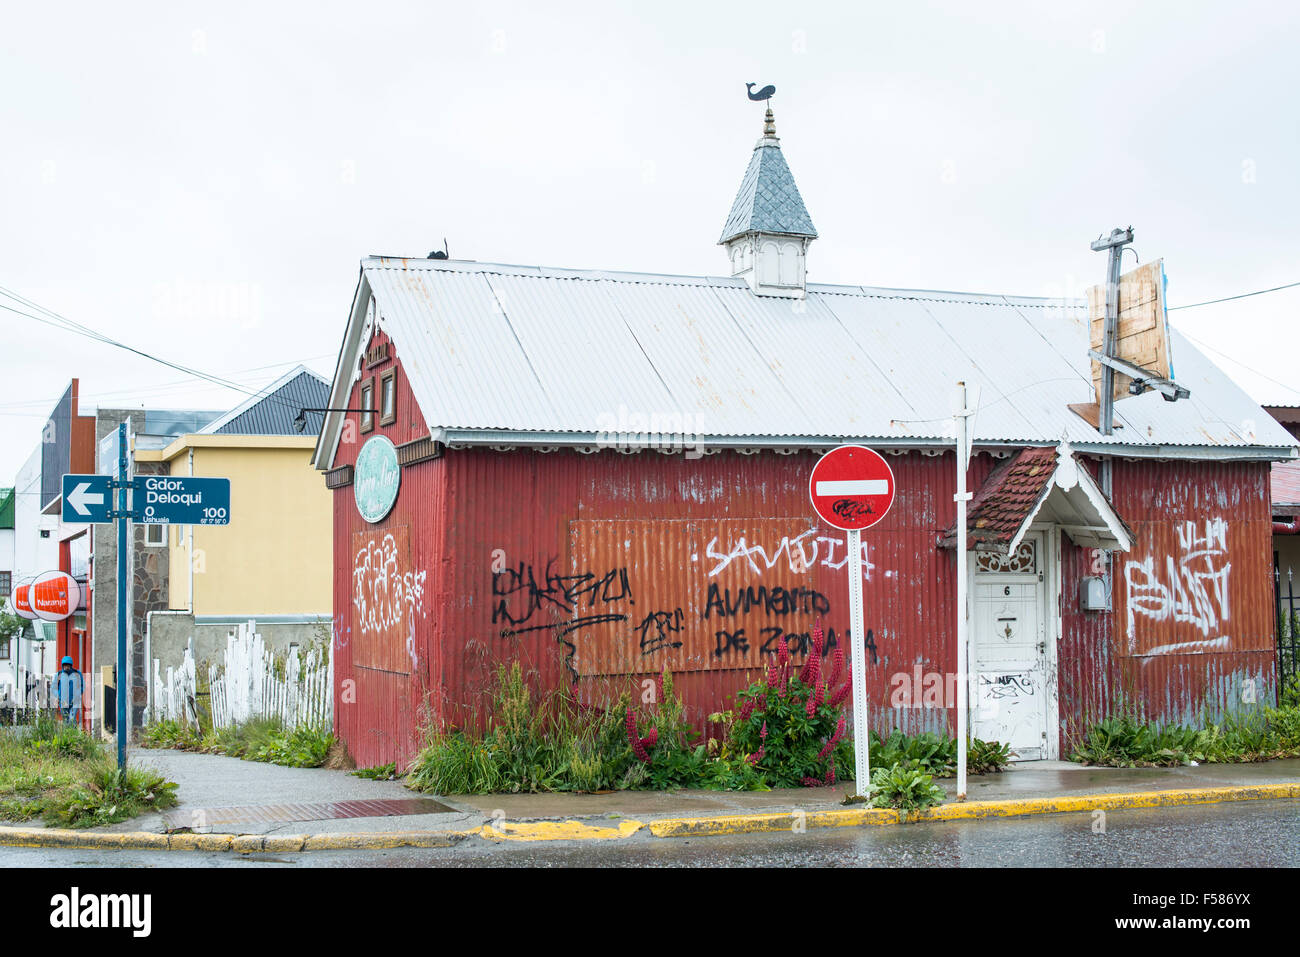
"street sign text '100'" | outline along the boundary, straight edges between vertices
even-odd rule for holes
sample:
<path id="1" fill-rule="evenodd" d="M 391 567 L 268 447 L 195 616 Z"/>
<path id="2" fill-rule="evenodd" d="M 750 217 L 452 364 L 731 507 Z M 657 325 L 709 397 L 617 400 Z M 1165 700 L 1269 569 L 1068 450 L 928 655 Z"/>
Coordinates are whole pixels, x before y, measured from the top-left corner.
<path id="1" fill-rule="evenodd" d="M 225 478 L 202 478 L 171 476 L 137 476 L 133 484 L 134 489 L 132 513 L 133 521 L 143 524 L 169 523 L 199 525 L 227 525 L 230 520 L 230 480 Z"/>

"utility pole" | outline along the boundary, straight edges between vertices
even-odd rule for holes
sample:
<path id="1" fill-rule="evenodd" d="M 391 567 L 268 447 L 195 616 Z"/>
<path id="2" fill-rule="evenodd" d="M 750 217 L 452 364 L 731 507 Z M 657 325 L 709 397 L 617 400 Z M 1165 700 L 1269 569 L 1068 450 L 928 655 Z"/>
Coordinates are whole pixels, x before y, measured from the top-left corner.
<path id="1" fill-rule="evenodd" d="M 1093 251 L 1109 251 L 1108 260 L 1102 354 L 1108 358 L 1115 357 L 1118 332 L 1118 294 L 1123 247 L 1133 242 L 1133 231 L 1131 226 L 1124 229 L 1116 228 L 1106 238 L 1099 238 L 1090 244 Z M 1114 394 L 1114 368 L 1102 361 L 1100 393 L 1098 397 L 1099 411 L 1099 431 L 1104 437 L 1113 434 Z M 1112 473 L 1110 456 L 1104 456 L 1100 468 L 1101 487 L 1108 499 L 1112 497 Z"/>

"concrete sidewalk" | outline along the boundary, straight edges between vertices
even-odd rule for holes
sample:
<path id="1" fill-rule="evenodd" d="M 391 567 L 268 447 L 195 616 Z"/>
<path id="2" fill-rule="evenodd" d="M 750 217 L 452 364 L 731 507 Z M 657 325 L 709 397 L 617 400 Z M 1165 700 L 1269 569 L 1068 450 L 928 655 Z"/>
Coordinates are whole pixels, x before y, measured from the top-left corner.
<path id="1" fill-rule="evenodd" d="M 697 791 L 435 796 L 445 809 L 435 813 L 301 820 L 291 814 L 319 810 L 302 806 L 340 802 L 406 800 L 421 796 L 398 781 L 369 781 L 342 771 L 287 768 L 221 756 L 166 750 L 132 749 L 131 760 L 155 767 L 179 785 L 180 810 L 249 809 L 243 822 L 238 812 L 193 816 L 194 832 L 168 835 L 163 814 L 150 814 L 107 828 L 58 833 L 37 828 L 0 828 L 0 843 L 50 843 L 252 850 L 447 844 L 474 837 L 493 840 L 617 839 L 641 832 L 661 837 L 788 829 L 796 818 L 807 826 L 857 826 L 919 821 L 1170 805 L 1300 796 L 1300 759 L 1261 763 L 1154 769 L 1089 768 L 1063 762 L 1018 763 L 1003 773 L 970 777 L 967 802 L 955 802 L 955 779 L 939 779 L 950 799 L 940 807 L 909 815 L 842 803 L 854 789 L 851 782 L 827 788 L 747 792 Z M 254 820 L 276 810 L 292 820 Z M 232 818 L 203 827 L 206 819 Z"/>

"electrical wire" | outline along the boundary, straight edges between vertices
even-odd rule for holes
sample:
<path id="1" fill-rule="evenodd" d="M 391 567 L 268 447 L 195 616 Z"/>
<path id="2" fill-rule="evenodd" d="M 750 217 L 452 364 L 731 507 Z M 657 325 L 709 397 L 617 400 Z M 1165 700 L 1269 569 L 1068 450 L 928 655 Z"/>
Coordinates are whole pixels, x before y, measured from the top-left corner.
<path id="1" fill-rule="evenodd" d="M 184 374 L 207 381 L 215 385 L 245 394 L 253 398 L 264 398 L 296 413 L 300 410 L 298 406 L 282 401 L 267 393 L 267 388 L 254 392 L 230 380 L 162 358 L 114 339 L 89 327 L 71 320 L 1 286 L 0 293 L 12 300 L 44 314 L 44 316 L 34 315 L 1 302 L 0 308 L 32 320 L 115 347 L 166 366 Z"/>
<path id="2" fill-rule="evenodd" d="M 1167 311 L 1172 311 L 1237 300 L 1300 286 L 1300 281 L 1279 286 L 1208 301 L 1167 307 Z"/>

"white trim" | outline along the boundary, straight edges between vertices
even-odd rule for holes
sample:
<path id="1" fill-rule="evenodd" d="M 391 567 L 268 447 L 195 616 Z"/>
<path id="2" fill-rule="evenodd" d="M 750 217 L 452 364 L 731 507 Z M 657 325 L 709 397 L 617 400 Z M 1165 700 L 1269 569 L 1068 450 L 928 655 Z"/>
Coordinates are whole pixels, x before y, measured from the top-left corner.
<path id="1" fill-rule="evenodd" d="M 1062 443 L 1057 450 L 1057 464 L 1051 477 L 1008 546 L 1008 554 L 1013 554 L 1023 538 L 1035 521 L 1039 512 L 1052 492 L 1059 487 L 1067 495 L 1071 487 L 1077 485 L 1106 524 L 1105 529 L 1118 542 L 1118 551 L 1129 551 L 1132 547 L 1132 541 L 1118 516 L 1086 469 L 1073 460 L 1073 452 L 1068 443 Z M 1076 474 L 1075 481 L 1068 486 L 1059 481 L 1063 462 L 1068 460 Z M 1079 528 L 1071 524 L 1070 528 Z"/>

